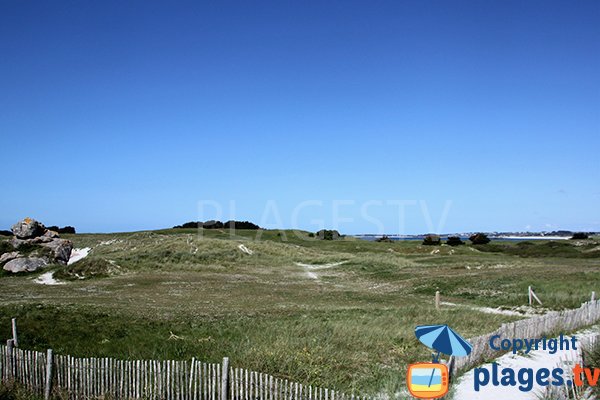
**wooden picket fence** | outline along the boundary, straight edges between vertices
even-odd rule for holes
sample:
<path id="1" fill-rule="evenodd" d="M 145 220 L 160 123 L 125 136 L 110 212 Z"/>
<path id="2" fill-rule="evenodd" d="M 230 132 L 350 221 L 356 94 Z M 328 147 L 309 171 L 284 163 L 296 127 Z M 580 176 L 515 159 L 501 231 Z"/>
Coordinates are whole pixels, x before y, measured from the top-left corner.
<path id="1" fill-rule="evenodd" d="M 0 346 L 0 383 L 14 381 L 18 382 L 25 386 L 26 388 L 39 395 L 43 395 L 46 381 L 46 362 L 47 364 L 46 354 L 40 352 L 20 349 L 7 346 Z"/>
<path id="2" fill-rule="evenodd" d="M 52 356 L 51 352 L 47 353 L 0 346 L 0 382 L 18 382 L 37 395 L 48 398 L 51 393 L 60 394 L 62 398 L 77 399 L 105 398 L 118 399 L 218 400 L 366 400 L 359 396 L 347 395 L 328 389 L 304 385 L 262 373 L 239 368 L 231 368 L 226 357 L 222 363 L 204 363 L 194 359 L 186 361 L 126 360 L 119 360 L 111 358 L 77 358 L 65 355 Z M 48 376 L 48 365 L 51 372 Z"/>
<path id="3" fill-rule="evenodd" d="M 592 325 L 600 321 L 600 300 L 594 300 L 582 304 L 580 308 L 562 311 L 554 311 L 543 315 L 504 324 L 497 330 L 487 334 L 468 339 L 474 348 L 468 357 L 453 358 L 449 360 L 451 375 L 455 376 L 462 371 L 475 367 L 485 360 L 493 359 L 499 356 L 499 352 L 490 348 L 489 341 L 492 336 L 499 335 L 503 338 L 540 338 L 560 331 L 567 332 L 572 332 L 583 327 Z"/>
<path id="4" fill-rule="evenodd" d="M 266 374 L 244 369 L 230 367 L 228 358 L 224 358 L 222 363 L 205 363 L 194 359 L 185 361 L 163 360 L 121 360 L 110 358 L 78 358 L 66 355 L 53 355 L 52 350 L 45 353 L 13 347 L 10 339 L 7 346 L 0 346 L 0 383 L 18 382 L 34 393 L 47 399 L 53 394 L 58 394 L 62 397 L 75 400 L 98 398 L 125 399 L 206 400 L 367 400 L 366 397 L 345 394 L 334 390 L 300 384 Z M 468 357 L 449 359 L 451 376 L 500 355 L 489 347 L 489 338 L 494 335 L 500 335 L 505 338 L 537 338 L 560 331 L 572 331 L 600 322 L 600 301 L 589 301 L 577 309 L 550 313 L 540 316 L 505 324 L 495 331 L 469 340 L 474 349 Z"/>

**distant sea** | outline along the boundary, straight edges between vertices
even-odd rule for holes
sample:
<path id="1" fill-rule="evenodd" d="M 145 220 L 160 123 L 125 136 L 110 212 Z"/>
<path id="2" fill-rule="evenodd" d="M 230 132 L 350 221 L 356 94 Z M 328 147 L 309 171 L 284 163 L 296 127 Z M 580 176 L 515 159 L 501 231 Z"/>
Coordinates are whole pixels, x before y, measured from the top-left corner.
<path id="1" fill-rule="evenodd" d="M 538 240 L 562 240 L 569 239 L 569 237 L 553 236 L 536 236 L 518 237 L 490 237 L 490 241 L 515 241 Z M 400 236 L 388 236 L 391 240 L 396 241 L 421 241 L 424 239 L 425 235 L 421 236 L 412 236 L 408 237 Z M 370 241 L 374 241 L 383 236 L 379 235 L 348 235 L 355 237 L 359 239 Z M 467 236 L 458 236 L 464 241 L 468 241 L 469 237 Z M 441 239 L 443 240 L 448 236 L 444 235 L 440 235 Z"/>

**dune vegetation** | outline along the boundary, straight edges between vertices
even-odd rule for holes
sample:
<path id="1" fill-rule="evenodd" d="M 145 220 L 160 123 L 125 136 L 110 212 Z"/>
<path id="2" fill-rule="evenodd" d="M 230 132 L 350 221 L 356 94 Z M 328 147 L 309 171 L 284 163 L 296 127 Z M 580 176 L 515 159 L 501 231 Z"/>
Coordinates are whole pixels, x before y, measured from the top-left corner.
<path id="1" fill-rule="evenodd" d="M 185 359 L 193 357 L 213 363 L 228 355 L 232 365 L 252 369 L 297 381 L 362 394 L 395 393 L 403 387 L 406 364 L 429 360 L 431 353 L 414 338 L 415 325 L 447 323 L 467 338 L 491 331 L 504 322 L 520 318 L 513 310 L 519 309 L 530 314 L 545 310 L 577 307 L 600 287 L 598 239 L 556 242 L 493 242 L 487 245 L 423 246 L 419 241 L 373 242 L 347 237 L 336 240 L 321 240 L 302 231 L 206 230 L 172 229 L 134 233 L 62 235 L 73 241 L 76 248 L 92 248 L 87 257 L 69 266 L 52 265 L 40 272 L 26 275 L 1 272 L 0 286 L 0 338 L 10 338 L 10 317 L 18 317 L 21 347 L 81 356 L 109 356 L 127 358 Z M 544 307 L 527 308 L 527 286 L 533 286 Z M 35 278 L 51 270 L 59 284 L 47 285 L 36 283 Z M 439 289 L 444 303 L 439 311 L 434 308 L 434 294 Z"/>

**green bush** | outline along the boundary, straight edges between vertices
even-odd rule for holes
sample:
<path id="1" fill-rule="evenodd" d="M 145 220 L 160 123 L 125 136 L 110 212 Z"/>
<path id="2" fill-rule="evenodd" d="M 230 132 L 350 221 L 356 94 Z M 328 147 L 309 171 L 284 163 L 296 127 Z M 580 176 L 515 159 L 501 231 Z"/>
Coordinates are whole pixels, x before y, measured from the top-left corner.
<path id="1" fill-rule="evenodd" d="M 336 240 L 340 238 L 341 237 L 340 233 L 336 230 L 330 230 L 322 229 L 316 233 L 316 235 L 319 239 L 324 240 Z"/>
<path id="2" fill-rule="evenodd" d="M 466 244 L 461 240 L 461 238 L 457 236 L 449 236 L 446 242 L 447 245 L 452 246 L 457 246 Z"/>
<path id="3" fill-rule="evenodd" d="M 14 251 L 12 244 L 7 241 L 0 241 L 0 255 L 5 253 Z"/>
<path id="4" fill-rule="evenodd" d="M 441 241 L 440 236 L 434 234 L 430 234 L 425 236 L 422 244 L 425 245 L 440 245 L 441 243 Z"/>
<path id="5" fill-rule="evenodd" d="M 573 240 L 584 240 L 589 238 L 589 236 L 587 233 L 583 232 L 575 232 L 571 238 Z"/>
<path id="6" fill-rule="evenodd" d="M 470 236 L 469 239 L 474 245 L 479 245 L 486 244 L 490 242 L 490 240 L 486 234 L 484 233 L 477 233 Z"/>

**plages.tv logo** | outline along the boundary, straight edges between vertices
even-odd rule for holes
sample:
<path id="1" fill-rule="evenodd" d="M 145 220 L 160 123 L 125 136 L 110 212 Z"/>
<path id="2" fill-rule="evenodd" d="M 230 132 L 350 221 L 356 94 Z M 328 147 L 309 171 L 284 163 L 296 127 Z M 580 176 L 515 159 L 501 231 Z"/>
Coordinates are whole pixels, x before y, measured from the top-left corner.
<path id="1" fill-rule="evenodd" d="M 441 353 L 446 355 L 458 357 L 467 356 L 472 351 L 472 345 L 464 339 L 447 325 L 426 325 L 415 327 L 415 335 L 423 344 L 437 352 L 432 358 L 432 362 L 415 363 L 408 366 L 407 377 L 407 387 L 411 395 L 420 399 L 433 399 L 442 397 L 446 395 L 449 389 L 449 373 L 447 365 L 440 363 L 439 358 Z"/>

